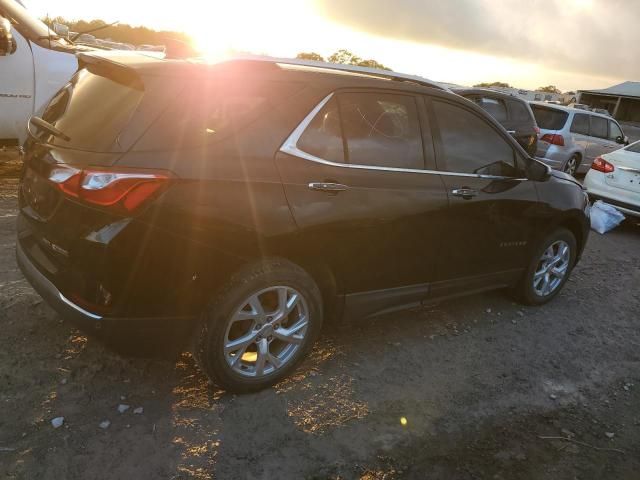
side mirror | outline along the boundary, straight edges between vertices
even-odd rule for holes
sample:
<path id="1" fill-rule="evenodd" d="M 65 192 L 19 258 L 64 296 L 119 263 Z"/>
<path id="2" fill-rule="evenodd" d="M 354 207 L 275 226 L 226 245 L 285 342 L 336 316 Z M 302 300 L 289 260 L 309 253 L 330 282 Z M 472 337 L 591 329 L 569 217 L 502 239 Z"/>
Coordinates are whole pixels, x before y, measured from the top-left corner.
<path id="1" fill-rule="evenodd" d="M 548 179 L 551 175 L 551 168 L 547 165 L 533 158 L 529 158 L 529 160 L 525 168 L 526 177 L 531 180 L 536 181 L 544 181 Z"/>
<path id="2" fill-rule="evenodd" d="M 628 137 L 618 136 L 615 138 L 615 142 L 619 144 L 627 145 L 628 143 Z"/>
<path id="3" fill-rule="evenodd" d="M 6 19 L 0 16 L 0 56 L 7 56 L 12 54 L 16 51 L 17 45 L 15 40 L 11 32 L 11 23 Z"/>

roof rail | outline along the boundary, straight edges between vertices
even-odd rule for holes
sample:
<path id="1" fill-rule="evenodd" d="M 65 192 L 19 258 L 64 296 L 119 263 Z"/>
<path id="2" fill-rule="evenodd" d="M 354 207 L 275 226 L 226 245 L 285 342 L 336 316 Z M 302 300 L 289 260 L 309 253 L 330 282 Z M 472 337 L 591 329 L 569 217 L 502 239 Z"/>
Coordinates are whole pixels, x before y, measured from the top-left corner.
<path id="1" fill-rule="evenodd" d="M 244 55 L 231 57 L 228 61 L 233 61 L 238 60 L 245 61 L 268 62 L 276 64 L 291 65 L 316 68 L 339 71 L 376 77 L 396 81 L 408 82 L 442 90 L 449 91 L 449 88 L 438 83 L 419 76 L 409 75 L 391 71 L 351 65 L 337 64 L 317 61 L 297 59 L 269 57 L 270 56 Z"/>

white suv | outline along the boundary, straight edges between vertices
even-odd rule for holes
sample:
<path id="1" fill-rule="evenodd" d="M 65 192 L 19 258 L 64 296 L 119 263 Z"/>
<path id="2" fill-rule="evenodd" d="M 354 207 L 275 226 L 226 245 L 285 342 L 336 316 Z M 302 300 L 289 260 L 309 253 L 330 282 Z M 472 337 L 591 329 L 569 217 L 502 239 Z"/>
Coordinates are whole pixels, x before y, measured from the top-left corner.
<path id="1" fill-rule="evenodd" d="M 597 158 L 594 161 L 584 180 L 584 185 L 587 189 L 589 196 L 594 199 L 601 199 L 627 214 L 640 217 L 640 141 L 639 141 L 625 147 Z"/>

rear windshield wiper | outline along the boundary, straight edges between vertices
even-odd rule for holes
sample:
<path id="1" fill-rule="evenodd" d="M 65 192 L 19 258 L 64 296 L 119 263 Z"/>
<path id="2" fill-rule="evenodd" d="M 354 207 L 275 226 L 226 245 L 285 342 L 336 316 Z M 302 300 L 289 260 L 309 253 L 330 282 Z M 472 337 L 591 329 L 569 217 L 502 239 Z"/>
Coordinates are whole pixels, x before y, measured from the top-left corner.
<path id="1" fill-rule="evenodd" d="M 36 126 L 41 129 L 46 131 L 52 135 L 58 137 L 67 142 L 71 142 L 71 138 L 58 129 L 53 125 L 48 122 L 37 116 L 32 116 L 29 121 Z"/>

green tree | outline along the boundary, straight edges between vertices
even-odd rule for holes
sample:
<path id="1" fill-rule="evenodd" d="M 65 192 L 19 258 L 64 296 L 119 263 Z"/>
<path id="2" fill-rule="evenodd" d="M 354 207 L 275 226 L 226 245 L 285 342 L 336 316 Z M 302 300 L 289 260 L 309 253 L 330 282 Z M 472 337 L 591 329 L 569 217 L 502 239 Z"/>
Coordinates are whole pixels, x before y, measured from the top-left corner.
<path id="1" fill-rule="evenodd" d="M 319 54 L 315 52 L 300 52 L 296 57 L 297 59 L 308 60 L 324 62 L 326 61 L 324 57 Z"/>
<path id="2" fill-rule="evenodd" d="M 536 91 L 555 94 L 560 94 L 561 92 L 556 86 L 552 85 L 548 85 L 548 86 L 538 88 Z"/>
<path id="3" fill-rule="evenodd" d="M 503 82 L 496 82 L 498 81 L 489 83 L 485 82 L 474 85 L 474 87 L 487 88 L 495 87 L 508 88 L 512 88 L 510 84 Z"/>
<path id="4" fill-rule="evenodd" d="M 377 61 L 372 59 L 363 59 L 360 57 L 345 49 L 340 49 L 327 58 L 327 62 L 333 63 L 350 65 L 387 70 L 391 71 L 392 69 Z"/>

